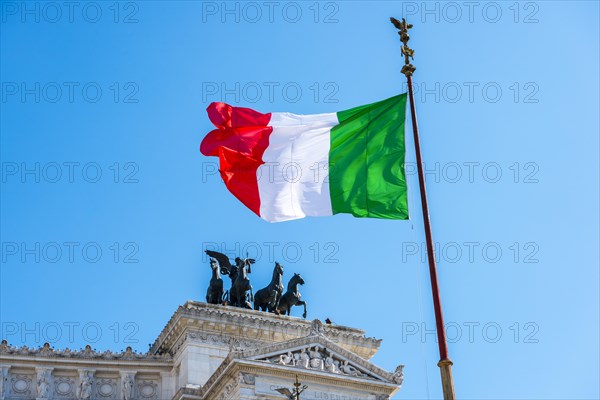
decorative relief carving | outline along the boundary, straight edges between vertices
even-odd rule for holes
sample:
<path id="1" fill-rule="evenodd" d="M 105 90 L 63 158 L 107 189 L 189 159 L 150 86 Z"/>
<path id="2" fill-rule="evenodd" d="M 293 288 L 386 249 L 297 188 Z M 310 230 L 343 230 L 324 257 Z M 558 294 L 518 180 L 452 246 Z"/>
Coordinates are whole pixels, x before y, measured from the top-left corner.
<path id="1" fill-rule="evenodd" d="M 289 365 L 294 366 L 296 365 L 296 361 L 292 352 L 288 351 L 288 353 L 279 355 L 279 359 L 278 364 L 283 365 Z"/>
<path id="2" fill-rule="evenodd" d="M 49 355 L 53 353 L 53 349 L 51 348 L 49 343 L 45 342 L 43 345 L 39 350 L 38 354 L 41 355 Z"/>
<path id="3" fill-rule="evenodd" d="M 11 383 L 10 387 L 11 391 L 11 394 L 18 396 L 26 396 L 30 397 L 33 393 L 31 391 L 32 377 L 28 375 L 20 374 L 15 374 L 11 379 Z"/>
<path id="4" fill-rule="evenodd" d="M 103 379 L 105 378 L 96 380 L 96 389 L 97 397 L 104 399 L 116 398 L 117 390 L 117 384 L 116 380 L 112 379 Z"/>
<path id="5" fill-rule="evenodd" d="M 394 374 L 376 366 L 353 353 L 334 343 L 328 337 L 311 335 L 306 337 L 273 344 L 256 349 L 251 349 L 232 354 L 232 356 L 242 358 L 268 362 L 276 364 L 294 366 L 300 368 L 325 371 L 331 373 L 347 375 L 377 380 L 382 380 L 394 383 Z M 266 358 L 261 357 L 262 354 L 269 354 Z M 348 361 L 347 365 L 343 361 Z"/>
<path id="6" fill-rule="evenodd" d="M 303 369 L 323 371 L 332 373 L 366 378 L 378 379 L 368 374 L 362 372 L 357 367 L 349 363 L 348 360 L 340 358 L 332 352 L 321 346 L 315 345 L 315 346 L 302 348 L 293 352 L 289 350 L 287 353 L 269 357 L 258 361 L 264 361 L 275 364 L 292 366 Z"/>
<path id="7" fill-rule="evenodd" d="M 127 373 L 122 376 L 121 380 L 122 392 L 122 400 L 130 400 L 134 399 L 135 393 L 134 394 L 135 384 L 135 373 Z"/>
<path id="8" fill-rule="evenodd" d="M 334 373 L 339 373 L 339 361 L 338 363 L 336 359 L 335 361 L 331 352 L 329 352 L 324 362 L 324 368 L 327 372 Z"/>
<path id="9" fill-rule="evenodd" d="M 249 374 L 241 372 L 240 375 L 240 383 L 247 385 L 255 385 L 255 380 L 256 376 L 252 374 Z"/>
<path id="10" fill-rule="evenodd" d="M 72 378 L 66 377 L 56 377 L 54 381 L 54 397 L 74 397 L 74 390 L 75 382 Z"/>
<path id="11" fill-rule="evenodd" d="M 140 398 L 145 399 L 158 399 L 158 385 L 156 382 L 149 380 L 143 380 L 137 385 L 139 396 Z"/>
<path id="12" fill-rule="evenodd" d="M 316 319 L 311 322 L 311 329 L 310 334 L 313 335 L 320 335 L 325 336 L 325 333 L 324 328 L 322 322 L 318 319 Z"/>
<path id="13" fill-rule="evenodd" d="M 404 367 L 404 365 L 398 365 L 392 375 L 392 381 L 397 384 L 400 385 L 403 383 L 404 377 L 403 371 Z"/>
<path id="14" fill-rule="evenodd" d="M 37 399 L 45 399 L 49 397 L 50 391 L 50 383 L 51 377 L 50 370 L 44 370 L 38 370 L 36 379 L 37 387 Z"/>
<path id="15" fill-rule="evenodd" d="M 77 350 L 72 350 L 68 348 L 61 350 L 55 350 L 47 344 L 39 348 L 31 348 L 25 345 L 19 348 L 9 345 L 4 339 L 0 345 L 0 354 L 15 355 L 27 355 L 47 357 L 67 358 L 101 359 L 112 360 L 161 360 L 170 361 L 171 357 L 167 354 L 160 355 L 156 355 L 149 353 L 140 353 L 133 351 L 129 346 L 125 352 L 115 353 L 109 350 L 102 352 L 97 352 L 88 345 L 83 349 Z"/>
<path id="16" fill-rule="evenodd" d="M 77 395 L 80 400 L 89 400 L 92 398 L 93 378 L 93 371 L 81 370 L 80 373 L 80 378 L 78 391 Z"/>
<path id="17" fill-rule="evenodd" d="M 349 364 L 347 360 L 344 360 L 341 366 L 339 367 L 342 373 L 347 375 L 354 376 L 363 376 L 355 367 Z"/>
<path id="18" fill-rule="evenodd" d="M 227 346 L 233 350 L 239 350 L 259 347 L 260 345 L 264 345 L 264 342 L 256 341 L 255 340 L 241 339 L 234 337 L 217 335 L 200 332 L 188 332 L 186 335 L 186 339 L 189 339 L 198 342 L 216 345 Z"/>

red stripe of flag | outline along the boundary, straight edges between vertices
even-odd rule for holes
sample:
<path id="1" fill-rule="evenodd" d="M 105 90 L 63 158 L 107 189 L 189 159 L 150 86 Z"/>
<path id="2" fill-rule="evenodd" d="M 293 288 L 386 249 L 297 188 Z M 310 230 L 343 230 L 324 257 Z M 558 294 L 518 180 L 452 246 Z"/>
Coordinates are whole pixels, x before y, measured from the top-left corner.
<path id="1" fill-rule="evenodd" d="M 219 156 L 220 164 L 219 171 L 226 186 L 231 193 L 260 217 L 260 200 L 257 176 L 257 169 L 265 162 L 261 159 L 269 143 L 269 137 L 272 132 L 272 127 L 268 126 L 271 118 L 271 113 L 263 114 L 249 108 L 235 107 L 219 102 L 213 102 L 208 106 L 207 111 L 210 120 L 217 128 L 209 133 L 200 144 L 200 151 L 204 156 Z"/>

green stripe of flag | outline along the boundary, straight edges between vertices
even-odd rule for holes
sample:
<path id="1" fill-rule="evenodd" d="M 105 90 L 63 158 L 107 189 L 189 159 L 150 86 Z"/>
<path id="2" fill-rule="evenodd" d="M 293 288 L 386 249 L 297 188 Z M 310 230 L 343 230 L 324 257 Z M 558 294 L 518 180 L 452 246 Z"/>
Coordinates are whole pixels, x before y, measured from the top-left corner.
<path id="1" fill-rule="evenodd" d="M 331 147 L 329 157 L 329 184 L 333 213 L 350 213 L 356 217 L 366 217 L 392 219 L 408 219 L 407 188 L 404 166 L 405 158 L 405 146 L 404 133 L 406 114 L 406 93 L 379 102 L 361 106 L 337 113 L 339 124 L 331 129 Z"/>

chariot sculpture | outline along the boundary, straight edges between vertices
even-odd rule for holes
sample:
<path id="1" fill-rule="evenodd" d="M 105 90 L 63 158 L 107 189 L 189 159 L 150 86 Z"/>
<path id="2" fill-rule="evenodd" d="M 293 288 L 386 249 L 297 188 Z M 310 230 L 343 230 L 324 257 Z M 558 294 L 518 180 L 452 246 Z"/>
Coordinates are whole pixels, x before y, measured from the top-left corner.
<path id="1" fill-rule="evenodd" d="M 204 250 L 210 258 L 210 264 L 212 275 L 206 295 L 206 302 L 210 304 L 221 304 L 279 314 L 290 315 L 290 311 L 293 306 L 304 306 L 303 319 L 307 316 L 306 302 L 302 300 L 298 287 L 305 283 L 302 277 L 295 273 L 288 283 L 287 289 L 284 293 L 283 277 L 284 267 L 276 261 L 273 271 L 271 282 L 265 287 L 254 293 L 249 277 L 252 271 L 251 267 L 256 261 L 250 258 L 243 259 L 238 256 L 232 265 L 228 256 L 222 253 L 210 250 Z M 230 290 L 224 290 L 223 275 L 229 276 L 231 283 Z"/>

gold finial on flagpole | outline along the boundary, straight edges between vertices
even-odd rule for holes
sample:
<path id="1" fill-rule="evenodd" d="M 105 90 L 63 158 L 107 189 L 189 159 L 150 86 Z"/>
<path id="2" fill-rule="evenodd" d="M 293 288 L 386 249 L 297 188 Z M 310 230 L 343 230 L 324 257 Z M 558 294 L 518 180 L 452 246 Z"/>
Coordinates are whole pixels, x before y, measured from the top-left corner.
<path id="1" fill-rule="evenodd" d="M 414 26 L 412 24 L 408 24 L 404 18 L 400 21 L 392 17 L 389 19 L 392 23 L 399 31 L 400 41 L 404 44 L 401 48 L 401 52 L 405 60 L 405 64 L 402 68 L 401 72 L 407 77 L 412 76 L 412 75 L 416 69 L 410 62 L 410 59 L 414 59 L 414 50 L 408 47 L 408 42 L 410 38 L 408 31 Z"/>

